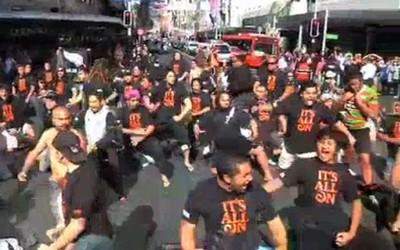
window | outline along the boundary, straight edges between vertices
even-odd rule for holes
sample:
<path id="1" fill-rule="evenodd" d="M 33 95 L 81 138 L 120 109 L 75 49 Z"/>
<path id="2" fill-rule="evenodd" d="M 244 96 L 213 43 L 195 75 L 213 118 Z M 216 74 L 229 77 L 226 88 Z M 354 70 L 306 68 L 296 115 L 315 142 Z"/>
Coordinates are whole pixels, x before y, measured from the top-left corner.
<path id="1" fill-rule="evenodd" d="M 232 46 L 234 46 L 240 49 L 240 50 L 249 51 L 250 51 L 251 45 L 251 41 L 239 40 L 230 40 L 226 42 L 228 43 Z"/>
<path id="2" fill-rule="evenodd" d="M 214 46 L 219 52 L 220 53 L 230 53 L 230 49 L 229 46 L 225 45 L 216 45 Z"/>
<path id="3" fill-rule="evenodd" d="M 260 43 L 256 43 L 255 48 L 255 49 L 253 50 L 258 51 L 268 54 L 273 54 L 273 45 L 271 44 Z"/>

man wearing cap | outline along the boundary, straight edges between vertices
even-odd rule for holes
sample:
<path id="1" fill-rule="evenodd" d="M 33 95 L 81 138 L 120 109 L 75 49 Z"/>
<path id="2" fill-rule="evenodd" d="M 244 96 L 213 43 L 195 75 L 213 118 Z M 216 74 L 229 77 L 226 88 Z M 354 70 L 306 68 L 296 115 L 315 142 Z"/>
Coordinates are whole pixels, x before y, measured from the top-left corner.
<path id="1" fill-rule="evenodd" d="M 52 174 L 50 178 L 50 204 L 52 213 L 56 220 L 57 225 L 55 229 L 51 229 L 47 232 L 51 235 L 53 231 L 58 231 L 64 227 L 64 220 L 62 215 L 60 186 L 64 179 L 66 172 L 66 168 L 55 156 L 55 150 L 52 144 L 54 139 L 60 131 L 71 131 L 77 135 L 80 139 L 82 148 L 86 148 L 85 140 L 79 133 L 79 132 L 71 128 L 72 124 L 71 113 L 64 107 L 59 106 L 54 109 L 52 113 L 52 119 L 53 127 L 45 131 L 40 138 L 34 149 L 29 152 L 26 158 L 22 169 L 18 175 L 18 180 L 22 182 L 26 182 L 28 178 L 27 174 L 31 168 L 35 165 L 36 161 L 47 155 L 46 151 L 47 149 L 50 159 L 50 164 Z"/>
<path id="2" fill-rule="evenodd" d="M 62 198 L 66 227 L 54 241 L 51 245 L 46 245 L 42 244 L 38 250 L 84 249 L 89 250 L 91 249 L 112 250 L 112 228 L 107 215 L 107 208 L 105 200 L 104 191 L 99 178 L 96 172 L 96 167 L 93 161 L 88 161 L 85 151 L 80 147 L 80 139 L 77 135 L 70 131 L 61 131 L 54 139 L 52 143 L 55 153 L 55 159 L 65 166 L 67 172 L 62 187 Z"/>
<path id="3" fill-rule="evenodd" d="M 126 106 L 119 111 L 121 118 L 123 127 L 122 132 L 130 137 L 132 146 L 139 151 L 154 158 L 155 164 L 160 169 L 162 183 L 164 187 L 168 187 L 170 184 L 170 179 L 173 173 L 173 166 L 167 159 L 158 139 L 154 136 L 155 128 L 155 123 L 151 116 L 150 112 L 145 107 L 140 104 L 141 97 L 139 91 L 134 89 L 127 92 L 125 99 L 128 101 Z"/>
<path id="4" fill-rule="evenodd" d="M 42 99 L 44 104 L 45 111 L 43 114 L 42 119 L 45 130 L 53 126 L 52 121 L 52 113 L 54 109 L 58 106 L 59 106 L 58 97 L 57 93 L 55 91 L 51 90 L 49 90 L 43 97 Z"/>

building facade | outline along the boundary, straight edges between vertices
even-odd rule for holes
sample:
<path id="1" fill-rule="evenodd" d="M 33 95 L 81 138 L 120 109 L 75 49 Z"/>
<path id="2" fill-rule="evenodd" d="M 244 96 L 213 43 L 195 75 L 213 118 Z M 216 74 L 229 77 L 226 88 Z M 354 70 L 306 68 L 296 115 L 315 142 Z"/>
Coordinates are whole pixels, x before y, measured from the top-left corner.
<path id="1" fill-rule="evenodd" d="M 400 41 L 400 0 L 317 0 L 317 7 L 308 0 L 298 0 L 296 1 L 288 1 L 288 4 L 278 12 L 270 10 L 269 14 L 250 17 L 243 19 L 243 25 L 262 25 L 272 21 L 271 16 L 277 16 L 277 27 L 290 36 L 292 40 L 297 39 L 300 26 L 303 26 L 303 35 L 302 39 L 304 43 L 317 49 L 321 47 L 322 36 L 312 40 L 309 36 L 309 24 L 314 15 L 315 8 L 317 11 L 317 16 L 321 21 L 321 35 L 325 14 L 325 10 L 329 10 L 328 25 L 328 34 L 332 35 L 327 41 L 328 49 L 337 46 L 341 47 L 345 50 L 362 53 L 377 53 L 389 55 L 393 55 L 400 52 L 397 45 Z M 296 44 L 295 40 L 292 44 Z"/>

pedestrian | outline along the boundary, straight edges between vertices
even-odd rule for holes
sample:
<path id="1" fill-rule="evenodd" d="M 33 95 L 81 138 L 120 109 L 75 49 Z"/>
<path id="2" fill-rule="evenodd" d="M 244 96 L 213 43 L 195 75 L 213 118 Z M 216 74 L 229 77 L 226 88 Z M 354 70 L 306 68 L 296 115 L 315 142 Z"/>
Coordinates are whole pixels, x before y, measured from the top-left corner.
<path id="1" fill-rule="evenodd" d="M 362 219 L 362 204 L 359 196 L 356 182 L 354 177 L 350 175 L 347 165 L 337 163 L 337 143 L 330 129 L 327 128 L 320 131 L 316 139 L 317 157 L 310 159 L 296 161 L 292 167 L 287 171 L 282 179 L 278 178 L 262 186 L 269 192 L 273 192 L 285 186 L 288 187 L 301 185 L 298 198 L 296 200 L 296 205 L 289 214 L 289 223 L 295 232 L 296 238 L 296 249 L 318 250 L 325 249 L 323 250 L 335 249 L 347 246 L 355 238 Z M 352 204 L 351 221 L 343 210 L 341 205 L 344 201 Z"/>
<path id="2" fill-rule="evenodd" d="M 107 209 L 104 190 L 101 185 L 100 179 L 96 173 L 96 166 L 94 162 L 87 159 L 86 151 L 80 147 L 80 138 L 74 133 L 70 131 L 62 131 L 55 136 L 52 144 L 55 154 L 55 159 L 65 166 L 67 172 L 62 184 L 62 193 L 63 209 L 66 227 L 57 235 L 52 243 L 48 245 L 41 244 L 38 249 L 43 250 L 78 249 L 94 250 L 98 249 L 107 250 L 112 250 L 112 227 L 107 215 Z"/>
<path id="3" fill-rule="evenodd" d="M 41 136 L 34 149 L 29 152 L 26 158 L 21 170 L 18 175 L 18 180 L 25 183 L 28 179 L 28 172 L 35 164 L 36 160 L 40 159 L 40 157 L 46 157 L 46 154 L 49 154 L 50 160 L 50 165 L 52 172 L 50 179 L 50 205 L 51 211 L 56 221 L 56 226 L 48 230 L 46 233 L 49 237 L 57 233 L 65 227 L 61 204 L 61 187 L 66 173 L 66 169 L 62 162 L 60 162 L 55 153 L 56 151 L 52 144 L 54 139 L 60 131 L 71 131 L 77 135 L 80 139 L 80 144 L 82 148 L 86 149 L 85 140 L 83 136 L 77 131 L 72 128 L 72 118 L 70 112 L 64 107 L 61 106 L 54 109 L 52 113 L 52 117 L 53 127 L 46 130 Z"/>

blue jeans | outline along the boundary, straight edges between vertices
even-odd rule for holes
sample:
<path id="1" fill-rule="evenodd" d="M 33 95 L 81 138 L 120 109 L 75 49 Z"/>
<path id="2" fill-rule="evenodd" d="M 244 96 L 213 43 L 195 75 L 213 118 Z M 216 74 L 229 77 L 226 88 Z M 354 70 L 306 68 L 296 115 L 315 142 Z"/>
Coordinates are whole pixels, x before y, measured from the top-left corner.
<path id="1" fill-rule="evenodd" d="M 105 236 L 99 235 L 90 234 L 79 239 L 76 245 L 75 249 L 78 250 L 112 250 L 113 248 L 113 243 L 111 239 Z"/>

